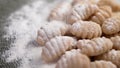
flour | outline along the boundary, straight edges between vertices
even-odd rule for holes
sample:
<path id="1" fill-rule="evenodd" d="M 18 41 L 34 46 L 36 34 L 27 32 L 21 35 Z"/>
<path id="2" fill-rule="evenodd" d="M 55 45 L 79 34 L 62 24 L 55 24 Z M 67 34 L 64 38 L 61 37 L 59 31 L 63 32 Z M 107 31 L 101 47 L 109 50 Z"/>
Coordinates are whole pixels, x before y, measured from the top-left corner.
<path id="1" fill-rule="evenodd" d="M 4 37 L 8 38 L 13 37 L 15 37 L 16 38 L 14 42 L 9 45 L 11 46 L 9 50 L 4 53 L 6 54 L 2 56 L 9 56 L 6 58 L 6 62 L 11 62 L 16 61 L 20 59 L 21 59 L 21 62 L 19 67 L 17 68 L 54 68 L 55 64 L 44 64 L 46 63 L 42 62 L 41 57 L 41 48 L 43 47 L 38 46 L 38 45 L 35 41 L 37 34 L 38 29 L 44 24 L 49 22 L 46 21 L 48 14 L 49 16 L 50 11 L 54 6 L 55 5 L 60 1 L 58 0 L 57 0 L 53 2 L 49 3 L 44 0 L 36 0 L 36 1 L 30 4 L 24 6 L 10 15 L 7 20 L 7 22 L 9 25 L 10 26 L 6 27 L 5 28 L 7 32 L 7 33 Z"/>

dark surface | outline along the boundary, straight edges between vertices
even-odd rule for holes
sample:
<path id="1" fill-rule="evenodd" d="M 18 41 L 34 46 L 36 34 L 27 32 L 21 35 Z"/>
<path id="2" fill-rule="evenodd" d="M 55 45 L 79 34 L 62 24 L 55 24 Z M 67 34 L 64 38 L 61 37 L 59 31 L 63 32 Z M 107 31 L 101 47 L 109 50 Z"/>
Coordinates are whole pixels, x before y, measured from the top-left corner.
<path id="1" fill-rule="evenodd" d="M 0 68 L 17 68 L 19 66 L 20 62 L 20 60 L 12 62 L 9 62 L 9 63 L 4 60 L 6 59 L 1 56 L 6 52 L 4 51 L 9 50 L 11 42 L 15 42 L 14 41 L 15 38 L 9 38 L 9 40 L 7 40 L 4 38 L 3 37 L 4 34 L 5 36 L 6 32 L 4 29 L 4 27 L 9 25 L 9 23 L 5 23 L 7 18 L 10 14 L 14 12 L 18 9 L 25 5 L 26 4 L 28 4 L 32 2 L 32 1 L 36 1 L 34 0 L 0 0 Z M 44 0 L 50 2 L 55 1 L 53 0 Z"/>
<path id="2" fill-rule="evenodd" d="M 2 53 L 3 55 L 5 51 L 9 49 L 10 46 L 8 46 L 12 43 L 10 42 L 14 42 L 14 39 L 13 38 L 9 38 L 8 42 L 4 37 L 3 39 L 3 35 L 5 35 L 6 33 L 6 31 L 4 29 L 4 27 L 8 25 L 8 23 L 5 23 L 7 18 L 11 13 L 15 11 L 21 7 L 25 4 L 29 3 L 31 1 L 29 0 L 30 1 L 26 0 L 0 0 L 0 68 L 17 68 L 18 64 L 19 66 L 19 61 L 16 61 L 7 63 L 3 57 L 2 58 Z"/>

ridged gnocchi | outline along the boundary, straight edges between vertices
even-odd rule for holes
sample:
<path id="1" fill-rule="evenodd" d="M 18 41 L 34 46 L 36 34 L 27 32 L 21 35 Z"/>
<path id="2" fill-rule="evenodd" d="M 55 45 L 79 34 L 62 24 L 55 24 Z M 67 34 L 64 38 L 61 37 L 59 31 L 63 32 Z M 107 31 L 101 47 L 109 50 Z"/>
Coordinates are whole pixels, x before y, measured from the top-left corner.
<path id="1" fill-rule="evenodd" d="M 120 11 L 120 3 L 118 2 L 116 1 L 118 0 L 99 0 L 98 5 L 100 6 L 107 5 L 113 8 L 111 9 L 115 12 Z"/>
<path id="2" fill-rule="evenodd" d="M 97 11 L 98 11 L 98 6 L 97 5 L 89 4 L 76 4 L 73 8 L 70 15 L 68 15 L 67 19 L 67 23 L 72 24 L 79 20 L 86 20 L 87 19 L 93 14 Z"/>
<path id="3" fill-rule="evenodd" d="M 85 38 L 92 39 L 90 38 L 100 37 L 102 33 L 102 31 L 100 25 L 91 21 L 78 21 L 72 25 L 70 29 L 70 32 L 75 36 L 79 38 Z"/>
<path id="4" fill-rule="evenodd" d="M 103 37 L 101 38 L 95 38 L 90 40 L 86 39 L 80 40 L 77 42 L 76 47 L 82 51 L 80 52 L 89 56 L 96 56 L 104 53 L 110 50 L 111 48 L 112 50 L 113 45 L 112 41 L 110 39 Z"/>
<path id="5" fill-rule="evenodd" d="M 110 17 L 111 17 L 112 13 L 112 10 L 110 6 L 101 6 L 98 11 L 99 12 L 97 12 L 92 16 L 91 20 L 101 25 L 102 25 L 105 20 Z"/>
<path id="6" fill-rule="evenodd" d="M 67 51 L 61 58 L 57 63 L 56 66 L 56 68 L 90 68 L 90 62 L 89 58 L 85 55 L 80 53 L 79 51 L 75 50 L 70 50 L 72 51 Z"/>
<path id="7" fill-rule="evenodd" d="M 117 68 L 117 66 L 111 62 L 109 61 L 99 60 L 101 61 L 97 61 L 91 62 L 91 68 Z"/>
<path id="8" fill-rule="evenodd" d="M 96 60 L 103 60 L 110 61 L 115 64 L 118 68 L 120 68 L 120 51 L 118 50 L 112 50 L 108 52 L 101 55 L 95 57 Z"/>
<path id="9" fill-rule="evenodd" d="M 76 44 L 76 39 L 72 38 L 73 37 L 63 36 L 60 36 L 56 37 L 52 39 L 46 43 L 42 50 L 42 54 L 41 54 L 44 61 L 47 62 L 53 62 L 59 59 L 67 50 L 71 50 Z"/>
<path id="10" fill-rule="evenodd" d="M 66 0 L 64 1 L 60 1 L 52 10 L 49 15 L 46 19 L 47 24 L 41 26 L 37 34 L 37 38 L 36 40 L 39 45 L 42 45 L 41 60 L 42 58 L 43 63 L 49 64 L 53 63 L 57 64 L 55 66 L 55 68 L 120 68 L 120 4 L 113 0 Z"/>
<path id="11" fill-rule="evenodd" d="M 102 29 L 103 33 L 107 34 L 108 35 L 114 34 L 119 32 L 120 30 L 120 16 L 119 18 L 120 14 L 117 15 L 119 16 L 114 16 L 110 18 L 109 18 L 103 22 L 105 23 L 102 24 Z"/>
<path id="12" fill-rule="evenodd" d="M 113 43 L 113 48 L 119 50 L 120 50 L 120 36 L 115 36 L 110 38 Z"/>
<path id="13" fill-rule="evenodd" d="M 58 21 L 53 21 L 49 23 L 44 26 L 43 26 L 38 30 L 37 41 L 39 44 L 39 45 L 44 46 L 46 42 L 50 40 L 52 38 L 58 36 L 62 36 L 67 33 L 67 32 L 69 29 L 69 25 L 66 24 L 62 22 Z"/>
<path id="14" fill-rule="evenodd" d="M 57 20 L 62 21 L 66 21 L 66 18 L 69 13 L 69 12 L 72 8 L 72 6 L 71 2 L 67 2 L 65 1 L 63 2 L 58 4 L 50 13 L 49 18 L 48 16 L 48 21 Z"/>

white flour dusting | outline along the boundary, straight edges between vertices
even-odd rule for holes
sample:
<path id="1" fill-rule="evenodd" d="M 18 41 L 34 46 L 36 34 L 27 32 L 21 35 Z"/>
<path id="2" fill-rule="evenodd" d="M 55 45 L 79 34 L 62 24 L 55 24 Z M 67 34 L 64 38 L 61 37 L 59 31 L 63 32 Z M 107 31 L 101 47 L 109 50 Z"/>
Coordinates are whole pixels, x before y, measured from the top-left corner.
<path id="1" fill-rule="evenodd" d="M 38 0 L 28 5 L 23 6 L 22 8 L 16 11 L 9 16 L 8 21 L 9 26 L 5 28 L 7 32 L 7 36 L 6 34 L 5 37 L 14 37 L 16 38 L 14 42 L 10 45 L 10 50 L 6 51 L 6 53 L 5 55 L 9 56 L 6 59 L 7 62 L 10 62 L 21 59 L 21 63 L 19 68 L 54 68 L 55 64 L 50 65 L 46 64 L 43 63 L 40 57 L 41 51 L 41 47 L 39 46 L 38 45 L 35 41 L 37 35 L 37 31 L 40 27 L 41 26 L 46 23 L 47 23 L 46 19 L 49 13 L 53 6 L 57 4 L 59 1 L 60 0 L 53 1 L 55 2 L 48 3 L 44 0 Z"/>
<path id="2" fill-rule="evenodd" d="M 44 64 L 41 59 L 41 47 L 39 46 L 38 45 L 35 41 L 37 35 L 37 31 L 40 27 L 41 26 L 46 23 L 47 23 L 46 19 L 49 13 L 53 6 L 57 4 L 60 0 L 57 0 L 53 2 L 49 3 L 46 2 L 46 0 L 37 0 L 32 3 L 28 5 L 26 5 L 19 9 L 13 13 L 8 17 L 8 22 L 6 22 L 10 25 L 7 27 L 5 27 L 5 28 L 7 32 L 7 33 L 4 37 L 8 38 L 10 37 L 14 37 L 16 38 L 14 42 L 11 44 L 9 45 L 11 46 L 9 50 L 7 51 L 6 52 L 4 56 L 9 56 L 6 59 L 7 62 L 11 62 L 21 59 L 21 63 L 19 67 L 17 68 L 54 68 L 55 66 L 55 64 Z"/>

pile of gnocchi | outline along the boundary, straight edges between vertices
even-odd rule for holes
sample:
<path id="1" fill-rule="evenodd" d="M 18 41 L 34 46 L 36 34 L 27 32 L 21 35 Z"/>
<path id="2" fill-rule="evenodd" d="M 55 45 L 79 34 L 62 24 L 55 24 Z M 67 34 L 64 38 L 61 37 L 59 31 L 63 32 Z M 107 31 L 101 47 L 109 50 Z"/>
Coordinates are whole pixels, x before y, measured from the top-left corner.
<path id="1" fill-rule="evenodd" d="M 114 0 L 98 0 L 100 1 L 92 0 L 77 0 L 67 1 L 65 0 L 56 5 L 49 15 L 47 20 L 50 22 L 39 28 L 37 38 L 36 40 L 39 45 L 42 46 L 42 51 L 41 55 L 42 59 L 45 63 L 56 63 L 56 64 L 55 68 L 120 68 L 120 3 Z"/>

